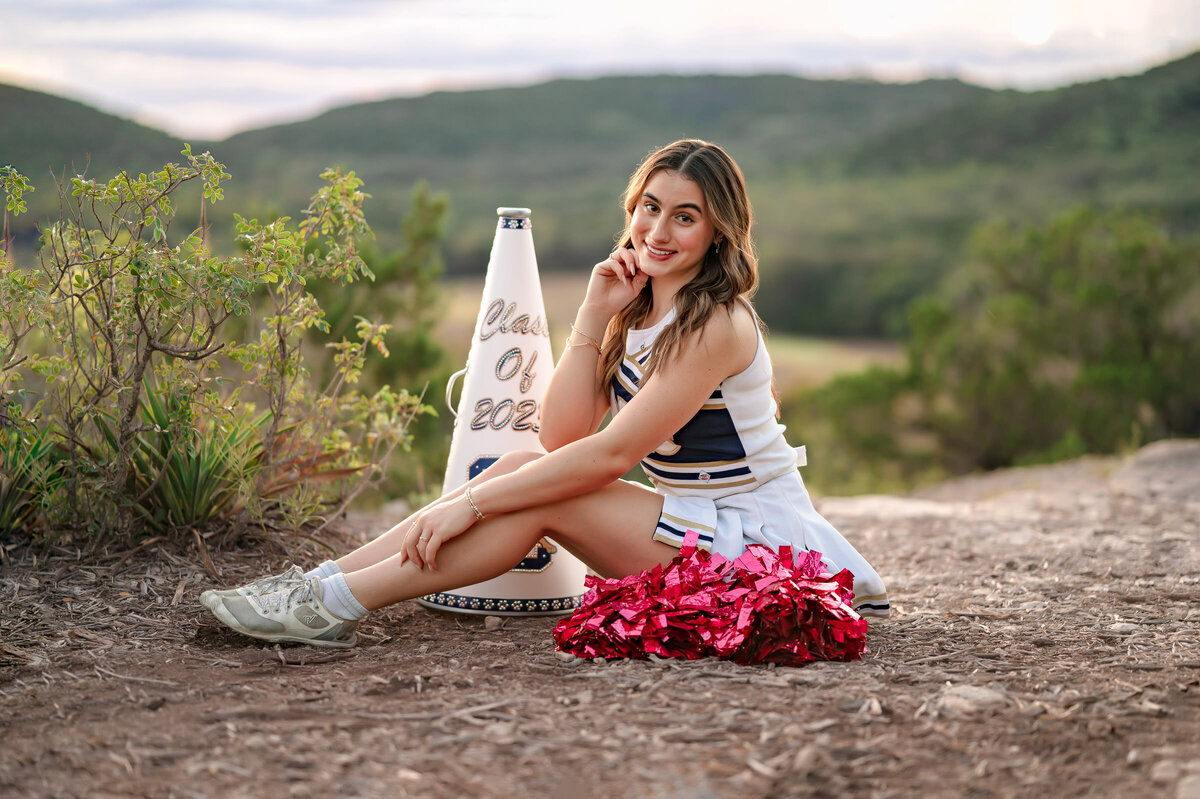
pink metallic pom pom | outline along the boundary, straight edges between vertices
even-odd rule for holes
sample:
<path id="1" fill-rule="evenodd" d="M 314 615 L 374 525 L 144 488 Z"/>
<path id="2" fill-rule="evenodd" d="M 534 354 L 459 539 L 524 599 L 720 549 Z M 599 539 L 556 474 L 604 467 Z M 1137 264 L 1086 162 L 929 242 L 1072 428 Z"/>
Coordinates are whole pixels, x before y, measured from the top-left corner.
<path id="1" fill-rule="evenodd" d="M 583 657 L 644 658 L 650 656 L 696 658 L 714 656 L 745 664 L 772 662 L 793 666 L 816 660 L 856 660 L 864 651 L 867 623 L 851 606 L 853 577 L 847 569 L 834 576 L 825 569 L 820 553 L 805 551 L 795 558 L 789 546 L 776 551 L 755 544 L 733 561 L 696 548 L 697 533 L 690 530 L 679 553 L 669 564 L 618 579 L 585 578 L 588 590 L 579 609 L 553 630 L 557 649 Z"/>

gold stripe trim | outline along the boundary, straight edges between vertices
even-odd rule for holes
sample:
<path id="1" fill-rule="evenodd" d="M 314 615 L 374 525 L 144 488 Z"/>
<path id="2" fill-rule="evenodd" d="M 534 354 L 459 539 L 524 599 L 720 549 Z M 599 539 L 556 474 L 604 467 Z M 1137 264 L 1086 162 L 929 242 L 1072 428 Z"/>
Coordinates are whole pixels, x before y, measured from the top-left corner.
<path id="1" fill-rule="evenodd" d="M 705 483 L 699 481 L 677 482 L 658 478 L 655 483 L 678 488 L 697 490 L 716 490 L 755 484 L 757 481 L 753 478 L 735 482 L 718 482 L 712 481 Z"/>
<path id="2" fill-rule="evenodd" d="M 710 467 L 722 467 L 736 465 L 749 465 L 746 459 L 741 459 L 712 462 L 700 462 L 674 463 L 660 460 L 651 456 L 654 454 L 652 453 L 643 459 L 653 462 L 656 466 L 673 469 L 705 468 Z"/>
<path id="3" fill-rule="evenodd" d="M 639 378 L 644 377 L 644 371 L 641 365 L 629 358 L 624 358 L 623 364 L 628 366 L 631 370 L 635 372 Z"/>
<path id="4" fill-rule="evenodd" d="M 853 601 L 854 604 L 871 601 L 883 600 L 887 601 L 887 593 L 874 595 L 856 596 Z"/>
<path id="5" fill-rule="evenodd" d="M 662 513 L 660 517 L 675 522 L 686 527 L 715 534 L 715 529 L 711 527 L 692 521 L 688 520 L 666 513 Z"/>
<path id="6" fill-rule="evenodd" d="M 682 548 L 682 541 L 656 530 L 653 535 L 652 539 L 676 548 Z M 711 546 L 698 541 L 695 548 L 711 552 Z"/>

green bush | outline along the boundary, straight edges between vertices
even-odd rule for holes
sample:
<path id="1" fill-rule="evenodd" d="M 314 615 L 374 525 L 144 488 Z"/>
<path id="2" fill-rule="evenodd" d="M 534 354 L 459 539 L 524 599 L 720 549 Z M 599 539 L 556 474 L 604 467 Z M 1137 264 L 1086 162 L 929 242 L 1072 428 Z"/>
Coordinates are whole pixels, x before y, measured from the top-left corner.
<path id="1" fill-rule="evenodd" d="M 392 451 L 409 445 L 409 424 L 428 409 L 412 394 L 383 387 L 367 395 L 356 388 L 369 349 L 385 352 L 389 325 L 358 319 L 352 337 L 332 342 L 330 367 L 324 380 L 313 379 L 302 347 L 310 332 L 330 329 L 310 286 L 324 280 L 344 287 L 372 274 L 359 253 L 359 240 L 372 235 L 361 212 L 366 196 L 355 174 L 330 171 L 297 226 L 284 216 L 266 224 L 236 216 L 241 254 L 216 258 L 209 249 L 204 226 L 177 238 L 169 229 L 187 184 L 199 184 L 203 220 L 228 176 L 222 165 L 185 147 L 186 165 L 169 164 L 149 175 L 120 174 L 104 183 L 79 176 L 60 188 L 62 217 L 43 231 L 36 266 L 20 269 L 5 255 L 0 264 L 0 395 L 9 417 L 53 444 L 60 477 L 41 485 L 61 510 L 53 522 L 65 533 L 133 533 L 145 526 L 168 531 L 196 528 L 235 516 L 262 524 L 299 526 L 339 512 L 357 493 L 378 480 Z M 19 213 L 28 184 L 18 173 L 0 170 L 8 213 Z M 245 340 L 232 335 L 231 319 L 247 317 Z M 5 464 L 14 455 L 11 439 L 5 441 Z M 5 485 L 17 483 L 6 466 Z"/>
<path id="2" fill-rule="evenodd" d="M 393 324 L 383 339 L 389 358 L 370 353 L 363 370 L 362 383 L 370 387 L 388 386 L 406 389 L 427 398 L 442 397 L 452 368 L 434 334 L 441 312 L 439 285 L 444 266 L 438 249 L 449 204 L 446 196 L 432 194 L 427 184 L 420 181 L 411 192 L 411 207 L 401 224 L 404 246 L 386 254 L 367 243 L 360 254 L 376 279 L 371 285 L 360 283 L 344 287 L 327 284 L 314 285 L 312 289 L 326 315 L 332 336 L 346 335 L 362 315 L 391 320 Z M 386 497 L 413 497 L 426 494 L 434 484 L 440 490 L 441 476 L 447 459 L 452 420 L 439 416 L 431 411 L 413 422 L 412 432 L 421 446 L 396 452 L 378 490 Z"/>
<path id="3" fill-rule="evenodd" d="M 848 494 L 898 491 L 945 476 L 936 458 L 936 442 L 922 429 L 921 422 L 913 413 L 919 406 L 910 377 L 903 371 L 881 367 L 873 367 L 865 371 L 836 377 L 824 385 L 789 398 L 784 404 L 784 421 L 789 429 L 789 440 L 807 445 L 809 455 L 808 465 L 803 471 L 805 481 L 815 492 L 827 494 Z"/>
<path id="4" fill-rule="evenodd" d="M 922 387 L 928 422 L 941 440 L 944 460 L 956 471 L 1004 466 L 1037 457 L 1113 451 L 1131 445 L 1168 436 L 1200 436 L 1200 381 L 1194 371 L 1200 357 L 1200 248 L 1194 240 L 1173 240 L 1168 231 L 1143 215 L 1080 210 L 1065 214 L 1043 228 L 1019 229 L 999 224 L 983 227 L 974 238 L 974 262 L 959 274 L 953 292 L 915 304 L 911 316 L 910 366 L 915 383 Z"/>
<path id="5" fill-rule="evenodd" d="M 789 424 L 815 446 L 809 474 L 818 490 L 845 492 L 889 490 L 908 487 L 940 475 L 1058 460 L 1088 453 L 1110 453 L 1167 436 L 1200 436 L 1200 246 L 1195 239 L 1180 239 L 1144 215 L 1080 209 L 1063 215 L 1044 227 L 1019 228 L 1000 223 L 983 226 L 974 235 L 970 260 L 949 277 L 942 291 L 918 299 L 909 308 L 908 368 L 904 371 L 880 369 L 841 378 L 787 403 Z"/>

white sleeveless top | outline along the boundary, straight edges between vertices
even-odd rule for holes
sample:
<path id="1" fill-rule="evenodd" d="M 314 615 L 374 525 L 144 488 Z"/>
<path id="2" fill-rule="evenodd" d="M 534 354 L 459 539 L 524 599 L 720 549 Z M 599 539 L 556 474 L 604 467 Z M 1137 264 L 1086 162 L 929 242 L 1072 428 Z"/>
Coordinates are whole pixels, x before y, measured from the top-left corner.
<path id="1" fill-rule="evenodd" d="M 641 462 L 644 470 L 659 494 L 670 496 L 702 496 L 714 499 L 748 491 L 797 468 L 797 452 L 784 440 L 785 427 L 776 420 L 777 404 L 772 394 L 772 367 L 760 331 L 753 361 L 741 372 L 725 379 L 696 413 L 684 426 Z M 649 328 L 628 330 L 623 361 L 610 387 L 610 405 L 615 416 L 638 392 L 658 334 L 676 318 L 674 307 L 658 323 Z"/>

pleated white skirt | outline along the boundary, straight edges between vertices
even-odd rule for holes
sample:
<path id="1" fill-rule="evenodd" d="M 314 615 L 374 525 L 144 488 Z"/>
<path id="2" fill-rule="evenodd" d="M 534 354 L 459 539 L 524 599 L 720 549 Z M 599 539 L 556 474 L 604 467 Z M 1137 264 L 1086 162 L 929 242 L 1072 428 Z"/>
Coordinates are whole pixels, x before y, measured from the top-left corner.
<path id="1" fill-rule="evenodd" d="M 677 496 L 664 494 L 664 507 L 653 538 L 680 547 L 683 533 L 692 528 L 701 534 L 699 545 L 730 559 L 738 558 L 751 543 L 775 549 L 788 544 L 795 549 L 820 552 L 823 560 L 833 574 L 847 568 L 854 577 L 854 607 L 861 615 L 880 617 L 889 616 L 890 606 L 884 582 L 870 564 L 815 508 L 798 471 L 791 471 L 750 491 L 715 499 L 702 496 Z"/>

